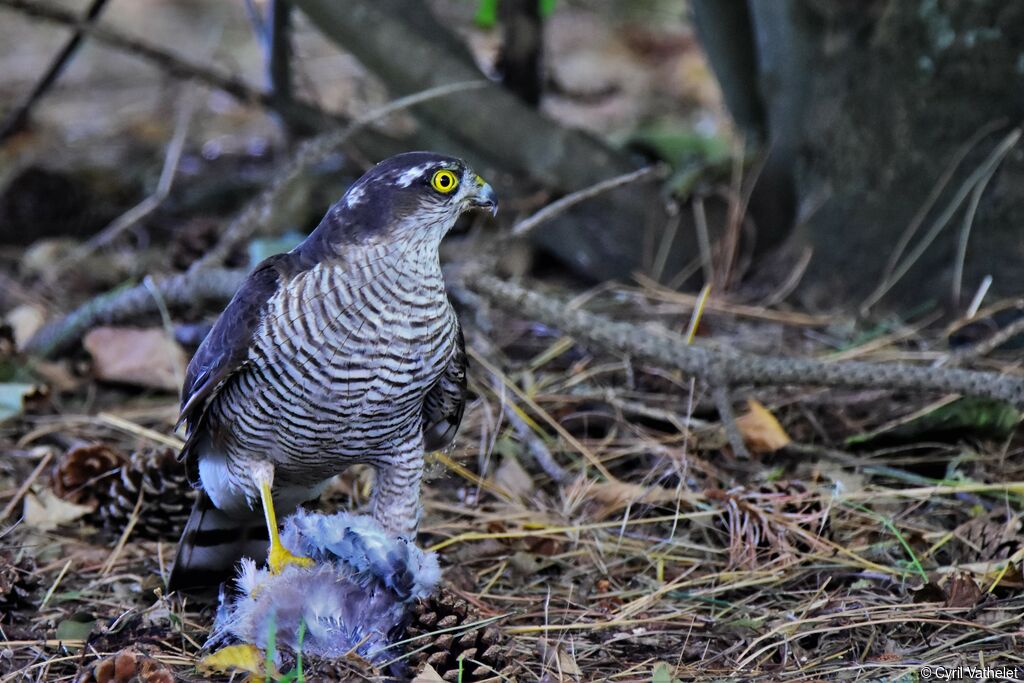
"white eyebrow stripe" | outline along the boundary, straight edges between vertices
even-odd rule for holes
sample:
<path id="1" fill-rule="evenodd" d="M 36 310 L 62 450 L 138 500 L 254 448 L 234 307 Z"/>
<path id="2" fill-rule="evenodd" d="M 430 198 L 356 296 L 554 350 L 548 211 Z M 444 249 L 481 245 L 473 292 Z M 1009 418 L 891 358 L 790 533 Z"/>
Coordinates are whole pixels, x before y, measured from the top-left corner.
<path id="1" fill-rule="evenodd" d="M 424 172 L 432 166 L 432 164 L 423 164 L 411 168 L 404 172 L 396 178 L 396 185 L 403 187 L 407 187 L 418 178 L 422 176 Z"/>
<path id="2" fill-rule="evenodd" d="M 350 188 L 346 194 L 346 205 L 351 208 L 361 202 L 365 193 L 365 190 L 363 186 L 356 185 Z"/>

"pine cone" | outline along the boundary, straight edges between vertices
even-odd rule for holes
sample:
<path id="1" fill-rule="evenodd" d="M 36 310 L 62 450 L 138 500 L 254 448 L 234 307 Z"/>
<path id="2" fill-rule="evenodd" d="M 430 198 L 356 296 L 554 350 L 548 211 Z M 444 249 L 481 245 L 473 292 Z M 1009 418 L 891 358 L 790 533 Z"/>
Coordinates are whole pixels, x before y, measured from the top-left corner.
<path id="1" fill-rule="evenodd" d="M 196 493 L 189 484 L 184 470 L 172 449 L 144 449 L 133 453 L 130 458 L 103 444 L 90 444 L 69 449 L 55 466 L 52 476 L 54 493 L 71 502 L 95 506 L 87 521 L 119 535 L 131 519 L 141 489 L 143 493 L 143 501 L 133 532 L 133 537 L 148 540 L 177 540 L 191 511 Z"/>
<path id="2" fill-rule="evenodd" d="M 130 647 L 113 655 L 104 658 L 81 670 L 75 679 L 75 683 L 174 683 L 175 679 L 170 669 L 160 662 Z"/>
<path id="3" fill-rule="evenodd" d="M 106 489 L 105 482 L 110 476 L 111 472 L 128 461 L 123 454 L 103 444 L 94 443 L 71 448 L 59 459 L 52 471 L 52 486 L 56 495 L 72 503 L 83 505 L 95 505 L 99 503 L 99 494 Z"/>
<path id="4" fill-rule="evenodd" d="M 177 460 L 173 449 L 158 449 L 146 449 L 133 453 L 129 462 L 121 467 L 119 475 L 110 478 L 103 494 L 98 496 L 99 504 L 94 516 L 94 521 L 113 532 L 120 533 L 129 522 L 137 502 L 140 488 L 143 492 L 143 500 L 132 536 L 148 540 L 177 540 L 190 514 L 196 493 L 188 482 L 184 467 Z"/>
<path id="5" fill-rule="evenodd" d="M 1006 510 L 997 508 L 988 514 L 972 519 L 957 527 L 953 534 L 957 542 L 952 547 L 955 562 L 964 563 L 984 562 L 1004 560 L 1014 556 L 1024 543 L 1024 523 L 1020 517 L 1008 514 Z"/>
<path id="6" fill-rule="evenodd" d="M 430 645 L 410 657 L 410 665 L 414 671 L 429 663 L 446 681 L 479 681 L 511 676 L 516 670 L 509 657 L 509 650 L 501 631 L 493 625 L 464 632 L 451 631 L 416 639 L 408 645 L 413 650 Z M 442 588 L 432 597 L 417 602 L 412 609 L 412 619 L 405 636 L 406 640 L 480 620 L 481 616 L 469 603 L 448 589 Z M 460 658 L 464 659 L 461 678 L 459 662 Z"/>
<path id="7" fill-rule="evenodd" d="M 10 623 L 3 617 L 17 610 L 26 609 L 31 606 L 31 595 L 38 586 L 38 580 L 35 573 L 35 564 L 33 560 L 26 556 L 16 561 L 13 551 L 0 552 L 0 620 Z"/>

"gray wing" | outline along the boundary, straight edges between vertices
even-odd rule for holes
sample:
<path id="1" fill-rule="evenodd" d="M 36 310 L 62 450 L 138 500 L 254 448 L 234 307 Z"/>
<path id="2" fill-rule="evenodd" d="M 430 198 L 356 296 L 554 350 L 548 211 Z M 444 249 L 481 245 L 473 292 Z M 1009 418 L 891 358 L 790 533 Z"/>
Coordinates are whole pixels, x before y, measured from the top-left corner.
<path id="1" fill-rule="evenodd" d="M 196 469 L 191 453 L 200 433 L 202 423 L 209 405 L 229 380 L 246 365 L 251 341 L 262 320 L 266 304 L 284 280 L 289 254 L 280 254 L 266 259 L 251 273 L 236 293 L 194 355 L 187 369 L 182 391 L 181 409 L 178 424 L 186 423 L 187 439 L 178 460 L 185 460 L 191 479 Z"/>
<path id="2" fill-rule="evenodd" d="M 467 360 L 461 326 L 456 319 L 457 332 L 455 352 L 441 377 L 426 395 L 423 407 L 423 431 L 425 448 L 429 451 L 441 450 L 448 447 L 453 441 L 463 416 L 467 393 Z"/>

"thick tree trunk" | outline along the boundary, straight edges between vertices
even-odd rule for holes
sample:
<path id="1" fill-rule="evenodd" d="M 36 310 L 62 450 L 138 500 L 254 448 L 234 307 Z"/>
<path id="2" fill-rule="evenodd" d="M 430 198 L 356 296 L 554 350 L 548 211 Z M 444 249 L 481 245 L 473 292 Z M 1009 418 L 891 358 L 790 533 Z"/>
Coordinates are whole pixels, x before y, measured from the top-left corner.
<path id="1" fill-rule="evenodd" d="M 998 121 L 1017 126 L 1024 115 L 1024 3 L 997 0 L 927 0 L 919 2 L 888 0 L 875 23 L 858 35 L 843 31 L 839 49 L 824 50 L 806 118 L 806 153 L 798 171 L 798 184 L 804 197 L 819 192 L 828 198 L 798 236 L 816 247 L 808 293 L 817 299 L 831 291 L 846 291 L 853 302 L 862 302 L 877 291 L 903 235 L 959 152 L 978 132 Z M 1020 190 L 1024 166 L 1019 150 L 1007 158 L 982 193 L 969 234 L 964 232 L 969 198 L 891 289 L 887 301 L 906 307 L 932 300 L 949 304 L 958 279 L 969 297 L 986 275 L 993 275 L 996 292 L 1019 294 L 1024 287 L 1024 194 Z M 905 261 L 922 242 L 960 189 L 1008 132 L 999 127 L 979 141 L 954 174 L 900 260 Z"/>
<path id="2" fill-rule="evenodd" d="M 1024 120 L 1024 3 L 993 0 L 790 0 L 746 0 L 757 46 L 760 94 L 764 104 L 769 142 L 790 155 L 797 199 L 806 218 L 791 237 L 791 246 L 811 245 L 815 252 L 801 292 L 809 304 L 861 306 L 876 303 L 905 310 L 931 301 L 945 305 L 969 297 L 986 275 L 994 276 L 993 292 L 1019 294 L 1024 287 L 1024 193 L 1020 192 L 1024 160 L 1010 128 Z M 928 209 L 929 198 L 948 171 L 951 178 Z M 968 143 L 971 149 L 957 166 L 955 159 Z M 799 93 L 788 88 L 800 79 L 806 83 Z M 915 223 L 920 226 L 909 238 L 904 235 Z M 805 63 L 806 75 L 792 68 Z"/>

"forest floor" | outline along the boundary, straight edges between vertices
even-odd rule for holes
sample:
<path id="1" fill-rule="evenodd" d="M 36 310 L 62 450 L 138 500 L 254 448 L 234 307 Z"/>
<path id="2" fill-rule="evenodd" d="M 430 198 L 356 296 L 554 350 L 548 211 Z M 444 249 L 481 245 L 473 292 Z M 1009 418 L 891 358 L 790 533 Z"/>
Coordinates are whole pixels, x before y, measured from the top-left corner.
<path id="1" fill-rule="evenodd" d="M 428 659 L 441 680 L 591 681 L 760 680 L 923 680 L 959 666 L 1004 668 L 988 680 L 1024 679 L 1024 531 L 1024 445 L 1018 411 L 993 401 L 888 391 L 797 387 L 735 388 L 732 396 L 747 454 L 732 449 L 708 388 L 677 371 L 589 347 L 554 328 L 500 311 L 463 292 L 455 297 L 470 349 L 470 403 L 452 451 L 430 455 L 419 544 L 440 556 L 445 593 L 416 614 L 452 614 L 458 637 L 429 632 L 409 646 L 411 662 Z M 244 680 L 197 670 L 216 606 L 165 594 L 177 537 L 193 496 L 173 458 L 182 436 L 174 431 L 182 369 L 219 307 L 203 304 L 94 331 L 65 354 L 46 362 L 20 352 L 31 332 L 91 297 L 153 275 L 185 272 L 216 241 L 219 227 L 273 175 L 285 147 L 273 120 L 212 94 L 184 96 L 195 116 L 161 116 L 179 92 L 121 54 L 84 53 L 34 128 L 3 146 L 0 186 L 21 180 L 0 202 L 0 545 L 0 681 L 132 680 L 107 676 L 114 663 L 146 680 Z M 973 327 L 946 323 L 930 312 L 867 321 L 797 311 L 774 297 L 739 287 L 711 294 L 694 342 L 771 355 L 944 365 L 956 346 L 975 340 L 1000 304 L 981 310 Z M 698 299 L 651 283 L 585 285 L 517 246 L 526 283 L 617 319 L 686 333 Z M 547 105 L 559 119 L 606 134 L 688 100 L 694 126 L 721 116 L 714 94 L 681 88 L 659 103 L 649 92 L 613 89 L 607 100 L 563 98 Z M 304 58 L 323 105 L 359 114 L 387 98 L 353 61 L 303 32 Z M 77 252 L 86 239 L 154 189 L 169 139 L 185 125 L 189 133 L 172 190 L 160 207 L 101 248 Z M 203 55 L 218 43 L 259 82 L 259 60 L 235 16 L 214 37 L 187 35 L 203 3 L 158 3 L 160 15 Z M 4 96 L 26 91 L 55 43 L 35 23 L 5 18 L 0 34 L 27 36 L 3 60 L 31 66 L 0 70 Z M 634 89 L 645 59 L 619 44 L 600 53 L 617 67 L 566 69 L 561 77 L 591 92 L 607 91 L 591 74 L 615 72 Z M 323 509 L 364 510 L 372 484 L 371 471 L 357 465 L 338 478 L 324 495 Z M 455 272 L 494 251 L 494 232 L 475 226 L 450 238 L 443 257 Z M 686 35 L 655 44 L 692 86 L 708 80 Z M 373 679 L 382 675 L 355 660 L 304 663 L 306 680 Z M 1020 351 L 1010 349 L 973 360 L 977 368 L 1020 373 Z M 236 266 L 289 243 L 258 238 L 231 256 Z M 592 39 L 575 22 L 556 33 L 566 54 Z M 136 28 L 145 17 L 127 12 L 118 20 Z"/>

